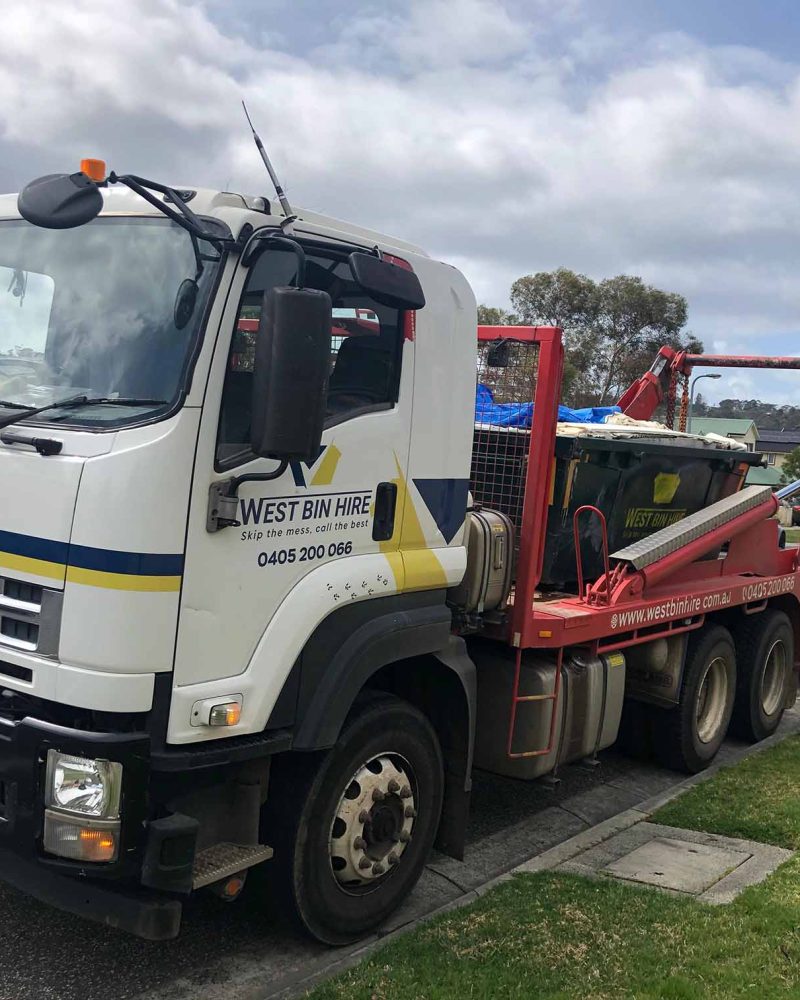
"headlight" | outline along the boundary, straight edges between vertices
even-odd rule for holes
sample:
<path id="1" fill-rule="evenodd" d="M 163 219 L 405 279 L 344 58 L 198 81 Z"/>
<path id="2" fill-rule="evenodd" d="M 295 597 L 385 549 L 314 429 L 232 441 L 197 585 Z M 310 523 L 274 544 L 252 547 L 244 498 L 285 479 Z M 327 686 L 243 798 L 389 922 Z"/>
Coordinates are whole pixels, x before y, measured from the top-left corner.
<path id="1" fill-rule="evenodd" d="M 117 762 L 89 759 L 65 754 L 51 748 L 47 755 L 46 803 L 49 807 L 72 814 L 101 819 L 117 819 L 119 815 L 122 774 L 122 765 Z"/>
<path id="2" fill-rule="evenodd" d="M 78 757 L 50 749 L 47 756 L 44 835 L 43 846 L 48 853 L 74 860 L 94 862 L 111 862 L 117 858 L 119 849 L 122 764 L 115 762 Z"/>

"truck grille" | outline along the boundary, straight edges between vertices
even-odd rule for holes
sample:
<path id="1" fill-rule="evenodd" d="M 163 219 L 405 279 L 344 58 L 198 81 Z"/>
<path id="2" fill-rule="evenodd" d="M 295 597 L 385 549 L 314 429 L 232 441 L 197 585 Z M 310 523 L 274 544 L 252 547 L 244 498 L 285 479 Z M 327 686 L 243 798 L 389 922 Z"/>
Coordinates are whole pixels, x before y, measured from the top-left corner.
<path id="1" fill-rule="evenodd" d="M 0 622 L 0 633 L 27 648 L 36 649 L 38 644 L 39 627 L 36 623 L 3 616 Z"/>
<path id="2" fill-rule="evenodd" d="M 57 655 L 63 592 L 9 577 L 0 576 L 0 646 L 51 657 Z"/>
<path id="3" fill-rule="evenodd" d="M 41 605 L 44 588 L 38 585 L 32 584 L 22 581 L 6 578 L 4 582 L 3 595 L 8 598 L 19 601 L 28 602 Z"/>

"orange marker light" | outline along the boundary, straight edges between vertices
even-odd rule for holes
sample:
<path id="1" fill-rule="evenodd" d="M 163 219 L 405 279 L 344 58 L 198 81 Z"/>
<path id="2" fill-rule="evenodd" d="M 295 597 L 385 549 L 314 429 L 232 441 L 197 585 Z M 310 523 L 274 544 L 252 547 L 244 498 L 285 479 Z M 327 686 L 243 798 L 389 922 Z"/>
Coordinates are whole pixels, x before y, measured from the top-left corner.
<path id="1" fill-rule="evenodd" d="M 113 860 L 116 853 L 116 838 L 108 832 L 90 828 L 81 828 L 79 832 L 79 839 L 83 846 L 82 856 L 87 860 L 100 862 Z"/>
<path id="2" fill-rule="evenodd" d="M 228 727 L 237 725 L 240 720 L 242 707 L 239 703 L 233 702 L 213 706 L 209 715 L 209 726 L 224 726 Z"/>
<path id="3" fill-rule="evenodd" d="M 231 898 L 237 897 L 244 887 L 244 879 L 238 876 L 232 876 L 224 886 L 223 891 L 224 895 Z"/>
<path id="4" fill-rule="evenodd" d="M 103 183 L 106 179 L 106 166 L 105 161 L 98 159 L 86 158 L 81 160 L 80 167 L 80 171 L 97 183 Z"/>

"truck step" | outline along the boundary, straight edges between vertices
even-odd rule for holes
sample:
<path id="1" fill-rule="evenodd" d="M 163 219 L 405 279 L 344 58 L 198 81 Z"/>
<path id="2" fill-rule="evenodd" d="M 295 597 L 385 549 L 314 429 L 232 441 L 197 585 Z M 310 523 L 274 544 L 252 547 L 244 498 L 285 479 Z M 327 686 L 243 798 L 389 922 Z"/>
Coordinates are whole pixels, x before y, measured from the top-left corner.
<path id="1" fill-rule="evenodd" d="M 766 502 L 772 494 L 771 487 L 751 485 L 679 521 L 611 554 L 611 560 L 629 563 L 634 569 L 641 570 L 705 534 Z"/>
<path id="2" fill-rule="evenodd" d="M 273 849 L 265 845 L 244 845 L 222 842 L 205 849 L 196 855 L 193 871 L 193 889 L 198 889 L 212 884 L 240 871 L 244 870 L 269 859 L 273 856 Z"/>

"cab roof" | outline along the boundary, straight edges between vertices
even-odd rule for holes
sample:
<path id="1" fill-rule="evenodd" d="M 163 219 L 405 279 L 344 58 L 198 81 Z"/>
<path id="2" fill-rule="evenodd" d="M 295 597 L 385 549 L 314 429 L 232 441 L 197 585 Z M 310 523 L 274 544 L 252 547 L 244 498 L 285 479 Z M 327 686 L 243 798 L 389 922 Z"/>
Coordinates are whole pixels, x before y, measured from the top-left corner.
<path id="1" fill-rule="evenodd" d="M 264 225 L 269 225 L 271 220 L 278 225 L 285 217 L 279 202 L 265 197 L 177 185 L 175 189 L 181 191 L 189 190 L 195 192 L 187 203 L 195 214 L 219 218 L 228 224 L 236 237 L 245 221 L 255 225 L 252 215 L 255 211 L 263 217 Z M 379 245 L 425 256 L 425 251 L 413 244 L 351 223 L 294 206 L 299 228 L 305 224 L 321 235 L 348 240 L 365 245 Z M 131 215 L 160 217 L 158 210 L 127 188 L 117 185 L 103 190 L 104 206 L 100 216 Z M 16 194 L 0 195 L 0 219 L 19 219 Z"/>

